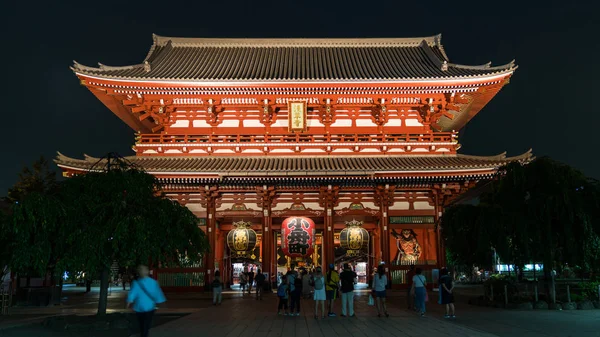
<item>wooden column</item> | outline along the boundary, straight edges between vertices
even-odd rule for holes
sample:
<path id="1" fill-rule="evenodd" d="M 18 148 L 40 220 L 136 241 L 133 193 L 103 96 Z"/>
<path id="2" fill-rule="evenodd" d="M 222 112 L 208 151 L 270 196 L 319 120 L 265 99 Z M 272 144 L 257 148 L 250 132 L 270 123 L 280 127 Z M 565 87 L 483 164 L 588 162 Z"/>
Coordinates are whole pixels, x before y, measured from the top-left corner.
<path id="1" fill-rule="evenodd" d="M 320 188 L 320 205 L 325 209 L 323 234 L 322 251 L 323 256 L 322 259 L 323 267 L 327 268 L 329 264 L 334 263 L 335 259 L 334 240 L 333 209 L 338 205 L 339 190 L 339 186 L 328 185 Z"/>
<path id="2" fill-rule="evenodd" d="M 261 253 L 262 261 L 262 271 L 269 273 L 269 277 L 272 277 L 273 273 L 276 272 L 276 267 L 274 259 L 275 253 L 273 245 L 273 237 L 271 211 L 272 202 L 275 194 L 274 186 L 265 185 L 257 189 L 257 193 L 262 200 L 262 210 L 263 214 L 262 225 L 262 249 Z"/>
<path id="3" fill-rule="evenodd" d="M 436 255 L 436 264 L 438 268 L 445 267 L 446 265 L 446 258 L 445 245 L 443 241 L 442 233 L 441 220 L 441 215 L 443 211 L 443 203 L 444 197 L 441 191 L 434 191 L 435 195 L 435 211 L 434 218 L 436 226 L 435 228 L 436 246 L 437 250 Z"/>
<path id="4" fill-rule="evenodd" d="M 393 205 L 394 199 L 395 186 L 387 184 L 377 186 L 375 192 L 376 202 L 380 208 L 380 216 L 379 231 L 381 235 L 382 261 L 386 264 L 386 268 L 389 268 L 391 259 L 390 254 L 389 222 L 388 219 L 389 206 Z"/>
<path id="5" fill-rule="evenodd" d="M 215 270 L 216 236 L 216 201 L 219 196 L 219 193 L 216 186 L 208 186 L 207 184 L 201 192 L 205 200 L 207 212 L 207 236 L 210 248 L 206 258 L 206 263 L 205 287 L 207 287 L 210 283 Z"/>

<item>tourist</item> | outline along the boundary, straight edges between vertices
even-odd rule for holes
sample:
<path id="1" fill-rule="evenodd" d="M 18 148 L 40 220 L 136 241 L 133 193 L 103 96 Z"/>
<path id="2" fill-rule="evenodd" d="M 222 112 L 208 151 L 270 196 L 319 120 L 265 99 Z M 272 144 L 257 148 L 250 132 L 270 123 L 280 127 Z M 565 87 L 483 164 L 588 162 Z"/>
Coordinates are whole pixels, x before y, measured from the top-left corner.
<path id="1" fill-rule="evenodd" d="M 292 270 L 293 279 L 293 285 L 290 285 L 291 289 L 291 296 L 290 315 L 295 316 L 300 316 L 300 307 L 301 297 L 303 290 L 303 285 L 301 275 L 300 276 L 296 270 Z"/>
<path id="2" fill-rule="evenodd" d="M 377 314 L 380 318 L 382 309 L 386 317 L 390 317 L 387 311 L 386 300 L 386 290 L 388 281 L 384 265 L 380 264 L 377 268 L 377 271 L 373 279 L 373 292 L 372 296 L 375 298 L 376 304 Z"/>
<path id="3" fill-rule="evenodd" d="M 447 269 L 443 268 L 441 271 L 440 286 L 441 284 L 441 304 L 445 306 L 445 318 L 455 318 L 455 312 L 453 291 L 454 285 L 451 277 L 450 277 Z"/>
<path id="4" fill-rule="evenodd" d="M 313 298 L 315 302 L 315 314 L 314 316 L 317 320 L 319 310 L 318 310 L 320 302 L 321 306 L 321 316 L 324 320 L 325 316 L 325 303 L 326 297 L 325 282 L 325 278 L 322 272 L 321 267 L 317 267 L 314 274 L 312 279 L 311 284 L 314 288 L 314 293 Z"/>
<path id="5" fill-rule="evenodd" d="M 413 281 L 411 291 L 411 296 L 415 296 L 415 302 L 417 310 L 421 316 L 424 316 L 426 310 L 425 305 L 426 298 L 427 294 L 426 287 L 426 279 L 422 272 L 421 268 L 416 268 L 415 274 L 413 277 Z"/>
<path id="6" fill-rule="evenodd" d="M 148 267 L 144 265 L 140 265 L 138 268 L 138 272 L 139 278 L 131 283 L 130 291 L 127 298 L 128 308 L 133 304 L 133 309 L 136 313 L 139 322 L 140 332 L 140 337 L 149 337 L 149 330 L 152 325 L 152 319 L 156 308 L 156 304 L 164 303 L 166 300 L 163 293 L 158 284 L 155 280 L 149 277 L 149 272 Z"/>
<path id="7" fill-rule="evenodd" d="M 247 281 L 247 274 L 245 271 L 241 271 L 239 275 L 239 280 L 240 288 L 242 292 L 243 295 L 245 292 Z"/>
<path id="8" fill-rule="evenodd" d="M 262 295 L 265 285 L 266 278 L 264 274 L 262 272 L 260 268 L 259 268 L 256 275 L 255 279 L 256 285 L 256 299 L 258 300 L 262 300 Z"/>
<path id="9" fill-rule="evenodd" d="M 254 268 L 251 268 L 247 275 L 248 277 L 248 293 L 251 294 L 252 287 L 254 282 L 255 276 L 253 269 Z"/>
<path id="10" fill-rule="evenodd" d="M 349 316 L 350 317 L 355 317 L 354 308 L 354 284 L 356 283 L 357 275 L 351 268 L 349 263 L 344 264 L 344 269 L 339 276 L 341 284 L 341 300 L 342 304 L 341 315 L 343 317 Z"/>
<path id="11" fill-rule="evenodd" d="M 335 317 L 336 315 L 333 310 L 333 306 L 337 295 L 339 280 L 339 275 L 337 271 L 335 271 L 335 266 L 333 263 L 329 265 L 329 270 L 327 274 L 326 287 L 326 294 L 328 302 L 328 317 Z"/>
<path id="12" fill-rule="evenodd" d="M 305 299 L 309 299 L 311 294 L 311 284 L 310 286 L 311 280 L 311 275 L 309 275 L 307 270 L 303 268 L 302 271 L 301 275 L 302 281 L 302 292 L 303 296 Z"/>
<path id="13" fill-rule="evenodd" d="M 281 279 L 281 282 L 278 287 L 277 293 L 278 299 L 279 297 L 278 311 L 278 315 L 282 315 L 281 311 L 283 308 L 284 312 L 284 315 L 288 315 L 288 290 L 287 277 L 286 279 L 285 277 Z"/>
<path id="14" fill-rule="evenodd" d="M 222 296 L 223 284 L 220 275 L 220 271 L 216 270 L 218 271 L 215 271 L 214 278 L 211 285 L 213 293 L 213 305 L 220 305 L 222 301 Z"/>
<path id="15" fill-rule="evenodd" d="M 416 310 L 415 303 L 415 297 L 413 292 L 412 291 L 413 278 L 415 274 L 415 267 L 414 265 L 410 265 L 409 270 L 406 274 L 406 282 L 408 287 L 407 294 L 407 304 L 408 310 Z"/>

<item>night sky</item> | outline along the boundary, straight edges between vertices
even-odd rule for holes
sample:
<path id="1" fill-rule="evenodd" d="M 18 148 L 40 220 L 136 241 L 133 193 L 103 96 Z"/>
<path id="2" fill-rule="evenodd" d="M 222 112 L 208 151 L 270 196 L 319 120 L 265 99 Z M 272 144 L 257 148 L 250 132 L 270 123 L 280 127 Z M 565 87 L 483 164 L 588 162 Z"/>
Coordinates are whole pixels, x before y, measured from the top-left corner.
<path id="1" fill-rule="evenodd" d="M 202 37 L 403 37 L 428 36 L 443 33 L 442 42 L 452 63 L 479 65 L 492 60 L 493 65 L 503 64 L 515 59 L 519 67 L 509 84 L 464 129 L 459 140 L 464 154 L 492 155 L 507 151 L 509 155 L 518 155 L 532 147 L 536 156 L 548 155 L 582 170 L 591 177 L 600 178 L 599 140 L 600 108 L 597 100 L 600 74 L 599 43 L 600 22 L 596 14 L 600 12 L 600 3 L 588 1 L 525 1 L 513 2 L 491 1 L 346 1 L 337 3 L 329 1 L 245 1 L 237 0 L 180 2 L 171 0 L 133 3 L 129 1 L 106 2 L 80 1 L 71 5 L 58 1 L 49 2 L 5 1 L 0 6 L 0 24 L 2 28 L 2 100 L 4 139 L 0 172 L 0 197 L 16 181 L 18 172 L 41 155 L 52 159 L 58 150 L 69 156 L 82 157 L 84 153 L 98 157 L 112 151 L 131 156 L 135 133 L 80 84 L 69 68 L 73 59 L 85 65 L 127 65 L 141 63 L 152 44 L 152 33 L 165 36 Z"/>

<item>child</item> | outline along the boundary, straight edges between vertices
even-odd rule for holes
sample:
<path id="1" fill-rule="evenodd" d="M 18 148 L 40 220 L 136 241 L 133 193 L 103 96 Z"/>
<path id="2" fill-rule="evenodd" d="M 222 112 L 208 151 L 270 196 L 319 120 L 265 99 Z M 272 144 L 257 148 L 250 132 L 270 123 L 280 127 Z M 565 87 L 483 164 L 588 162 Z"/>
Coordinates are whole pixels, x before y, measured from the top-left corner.
<path id="1" fill-rule="evenodd" d="M 281 315 L 281 310 L 284 309 L 284 315 L 288 315 L 288 307 L 287 303 L 288 299 L 288 289 L 287 278 L 282 276 L 281 280 L 281 284 L 278 286 L 277 295 L 279 297 L 278 314 L 279 315 Z"/>

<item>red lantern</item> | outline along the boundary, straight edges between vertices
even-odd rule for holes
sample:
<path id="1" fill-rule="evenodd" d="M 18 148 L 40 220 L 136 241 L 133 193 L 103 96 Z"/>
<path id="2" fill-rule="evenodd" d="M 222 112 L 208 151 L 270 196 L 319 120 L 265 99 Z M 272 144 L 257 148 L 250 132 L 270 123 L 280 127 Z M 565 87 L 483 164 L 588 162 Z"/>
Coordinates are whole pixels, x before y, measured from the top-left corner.
<path id="1" fill-rule="evenodd" d="M 310 218 L 300 217 L 290 217 L 283 221 L 281 229 L 281 247 L 284 254 L 290 257 L 305 257 L 313 254 L 315 245 L 315 224 Z"/>

